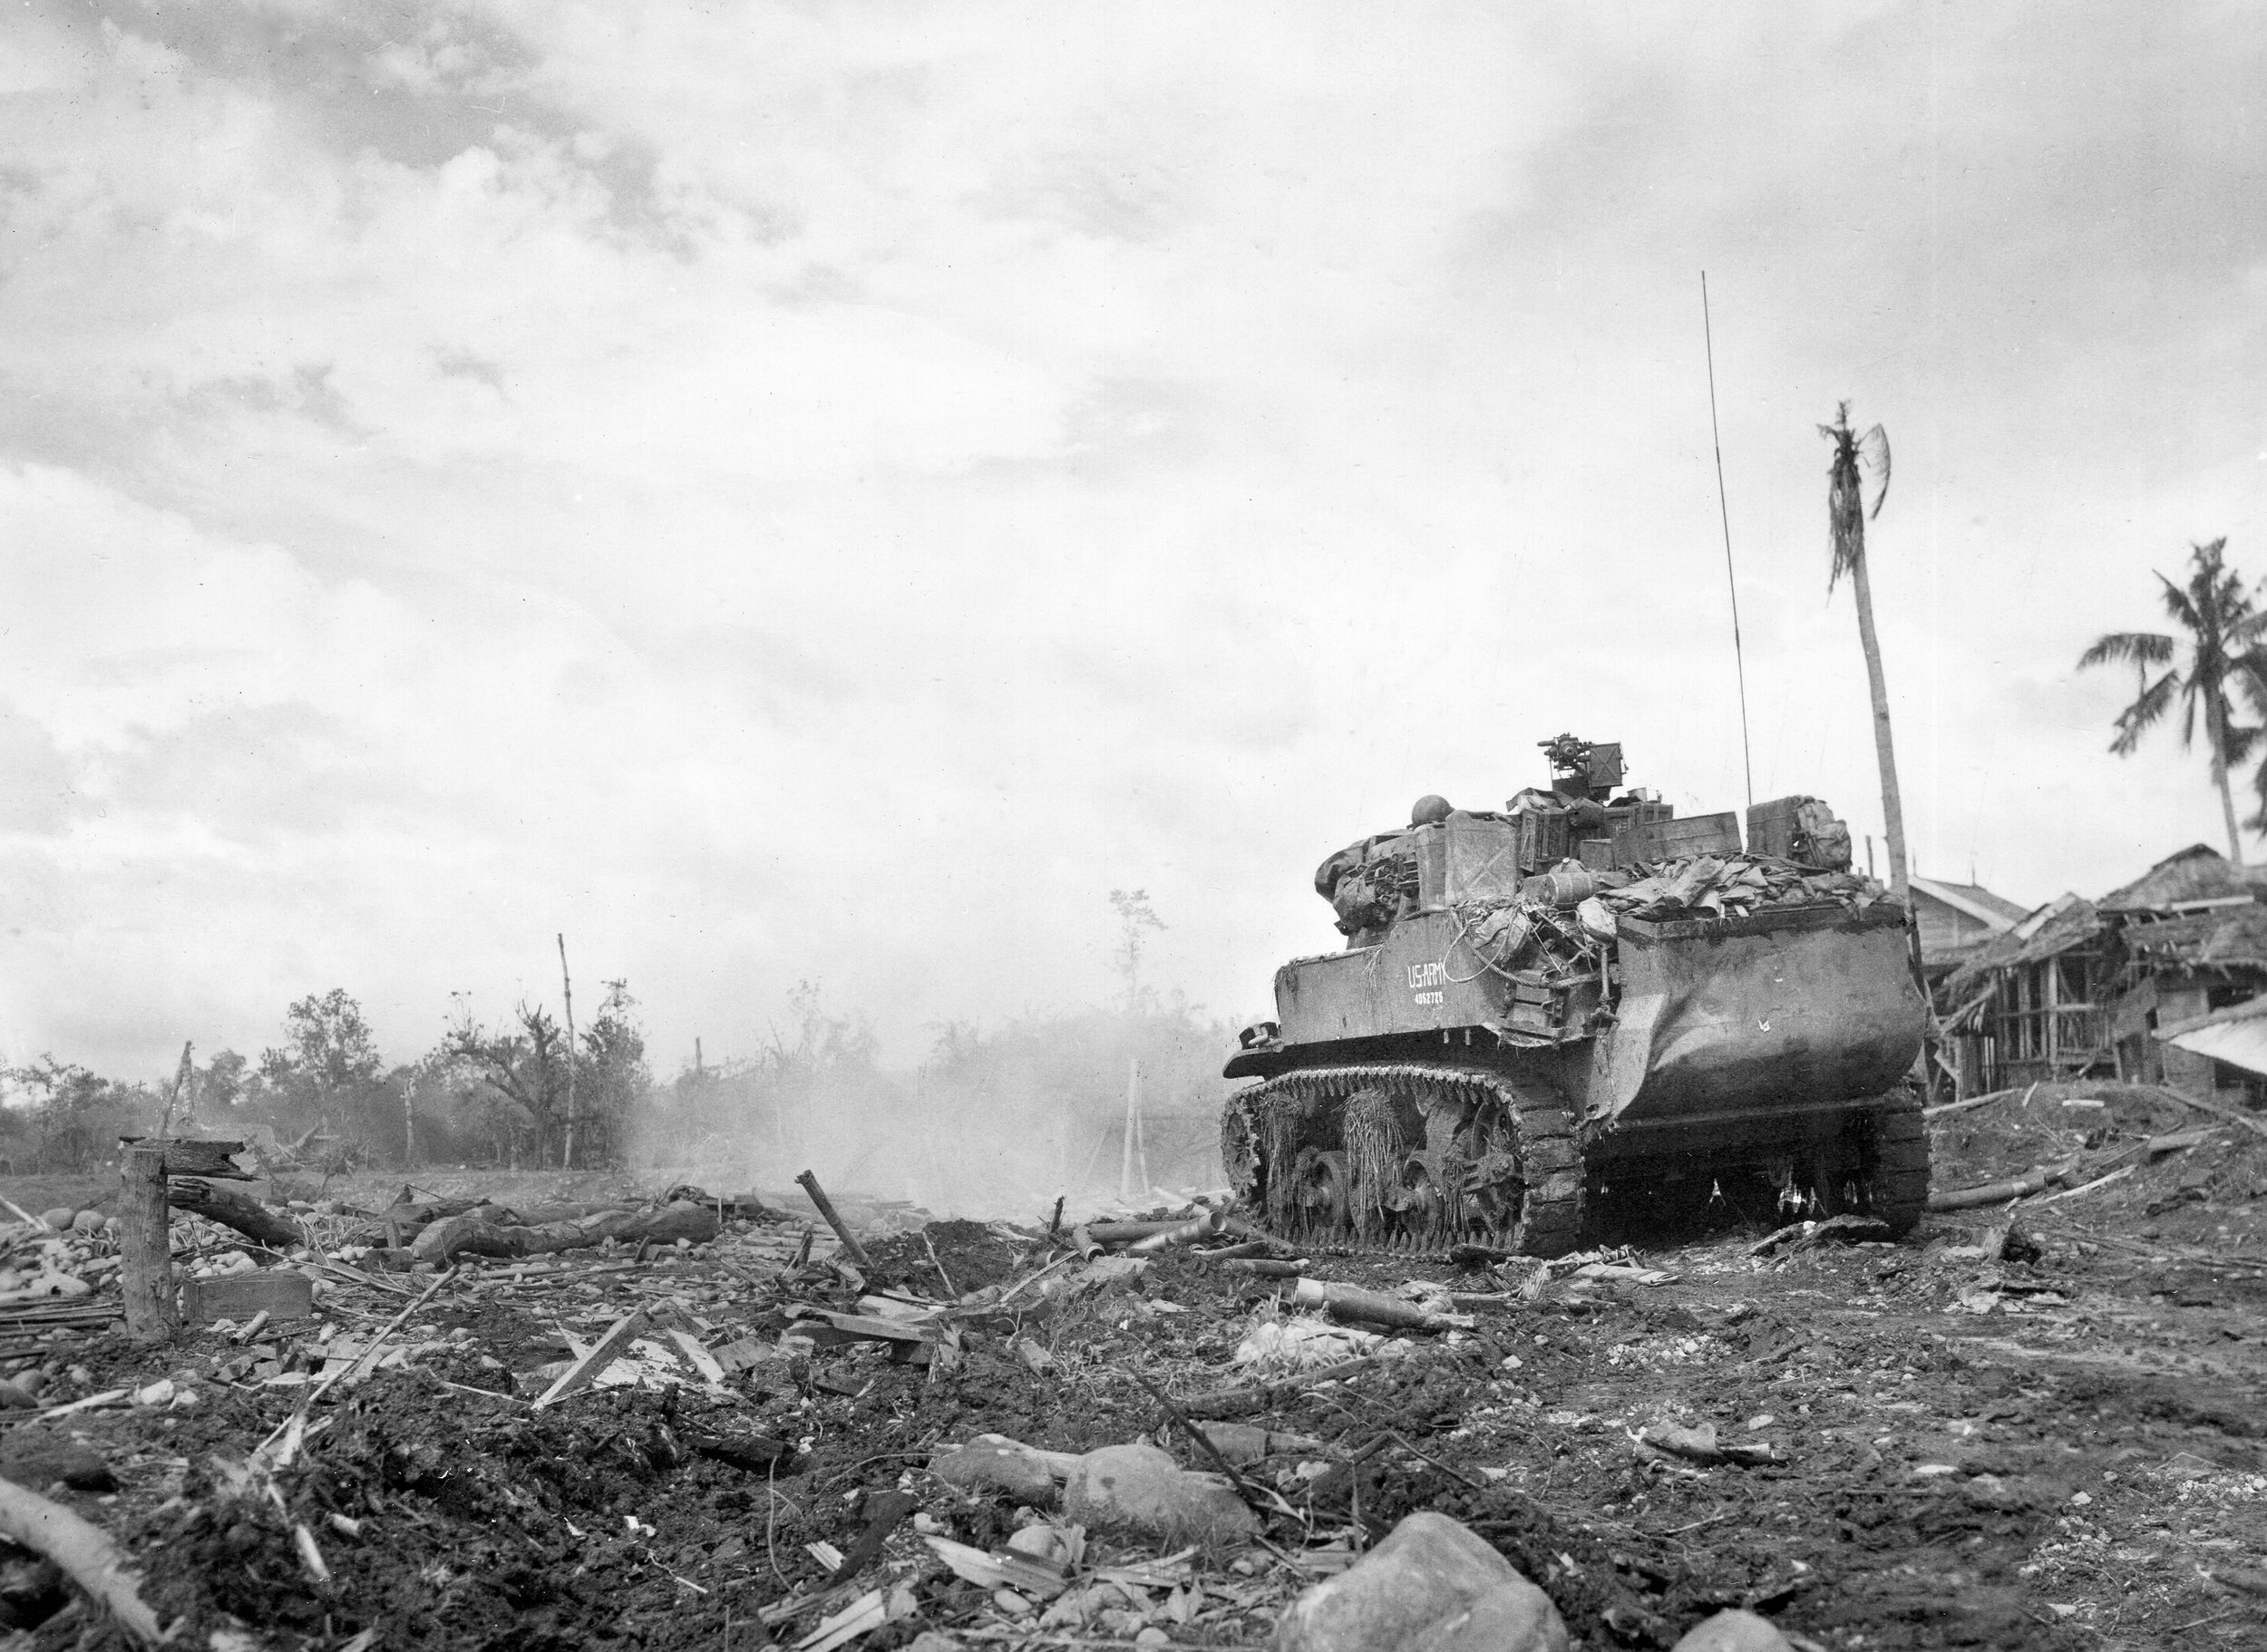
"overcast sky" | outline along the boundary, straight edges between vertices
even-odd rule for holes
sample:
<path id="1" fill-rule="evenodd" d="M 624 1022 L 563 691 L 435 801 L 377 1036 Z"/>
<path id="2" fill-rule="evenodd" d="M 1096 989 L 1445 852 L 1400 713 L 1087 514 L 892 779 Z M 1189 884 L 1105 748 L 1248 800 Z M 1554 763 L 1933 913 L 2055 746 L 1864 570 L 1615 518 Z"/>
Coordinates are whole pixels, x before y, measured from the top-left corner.
<path id="1" fill-rule="evenodd" d="M 2220 826 L 2204 762 L 2168 733 L 2123 762 L 2104 749 L 2131 675 L 2072 669 L 2097 632 L 2159 624 L 2152 574 L 2222 533 L 2240 568 L 2266 574 L 2267 15 L 2250 6 L 745 5 L 218 3 L 10 7 L 0 51 L 0 1058 L 49 1052 L 131 1077 L 166 1072 L 182 1039 L 256 1052 L 298 995 L 344 986 L 398 1060 L 433 1042 L 458 991 L 487 1015 L 556 986 L 556 930 L 588 983 L 625 977 L 644 1002 L 657 1068 L 754 1049 L 802 977 L 915 1057 L 932 1023 L 1095 1000 L 1110 989 L 1111 889 L 1144 887 L 1163 921 L 1148 975 L 1230 1018 L 1264 1014 L 1276 962 L 1337 944 L 1312 867 L 1431 791 L 1483 808 L 1543 777 L 1535 742 L 1565 730 L 1625 743 L 1631 774 L 1691 813 L 1745 802 L 1699 297 L 1707 269 L 1759 797 L 1814 792 L 1880 832 L 1867 695 L 1847 588 L 1827 598 L 1823 422 L 1841 397 L 1892 436 L 1895 479 L 1869 542 L 1916 868 L 2030 901 L 2109 887 Z"/>

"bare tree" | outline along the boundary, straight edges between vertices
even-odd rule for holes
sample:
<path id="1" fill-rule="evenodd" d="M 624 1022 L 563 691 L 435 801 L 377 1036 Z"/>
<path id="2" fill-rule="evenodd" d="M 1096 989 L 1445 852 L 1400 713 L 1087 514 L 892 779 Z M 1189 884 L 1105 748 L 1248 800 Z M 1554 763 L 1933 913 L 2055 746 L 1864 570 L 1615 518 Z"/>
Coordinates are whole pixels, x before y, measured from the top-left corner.
<path id="1" fill-rule="evenodd" d="M 1873 615 L 1865 545 L 1865 522 L 1878 514 L 1885 497 L 1891 471 L 1890 448 L 1884 430 L 1878 423 L 1861 436 L 1852 432 L 1846 401 L 1839 403 L 1836 423 L 1817 427 L 1834 446 L 1828 478 L 1831 555 L 1829 593 L 1845 572 L 1852 578 L 1862 646 L 1869 679 L 1892 886 L 1900 900 L 1909 900 L 1909 876 L 1905 836 L 1884 673 Z M 1862 467 L 1878 476 L 1877 486 L 1870 511 L 1863 504 Z"/>
<path id="2" fill-rule="evenodd" d="M 1145 930 L 1162 931 L 1165 927 L 1152 908 L 1144 889 L 1114 889 L 1109 898 L 1120 924 L 1120 938 L 1116 952 L 1116 967 L 1125 982 L 1127 1013 L 1138 1012 L 1141 1003 L 1139 971 Z"/>

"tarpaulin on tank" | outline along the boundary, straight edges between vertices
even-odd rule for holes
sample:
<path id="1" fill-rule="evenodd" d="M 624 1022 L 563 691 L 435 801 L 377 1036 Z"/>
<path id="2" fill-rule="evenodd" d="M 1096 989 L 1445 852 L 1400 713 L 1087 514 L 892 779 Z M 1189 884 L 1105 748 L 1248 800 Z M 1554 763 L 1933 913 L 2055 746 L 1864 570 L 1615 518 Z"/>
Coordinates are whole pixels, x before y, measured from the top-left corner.
<path id="1" fill-rule="evenodd" d="M 1408 849 L 1415 833 L 1401 831 L 1374 835 L 1336 852 L 1318 866 L 1315 878 L 1316 891 L 1333 905 L 1339 931 L 1354 944 L 1391 924 L 1404 895 L 1415 892 L 1416 865 Z"/>

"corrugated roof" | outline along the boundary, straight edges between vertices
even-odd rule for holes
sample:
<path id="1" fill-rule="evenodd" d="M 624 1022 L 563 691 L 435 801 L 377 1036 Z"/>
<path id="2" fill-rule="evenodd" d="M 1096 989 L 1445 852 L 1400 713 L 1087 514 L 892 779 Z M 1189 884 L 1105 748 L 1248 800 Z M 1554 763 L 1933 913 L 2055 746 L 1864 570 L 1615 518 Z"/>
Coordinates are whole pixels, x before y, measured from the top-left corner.
<path id="1" fill-rule="evenodd" d="M 2029 909 L 1995 894 L 1979 885 L 1953 883 L 1911 875 L 1909 882 L 1912 888 L 1988 925 L 1993 930 L 2004 930 L 2024 917 Z"/>
<path id="2" fill-rule="evenodd" d="M 2206 900 L 2254 896 L 2267 887 L 2267 868 L 2234 864 L 2208 846 L 2198 842 L 2159 861 L 2142 877 L 2102 898 L 2097 904 L 2104 911 L 2161 909 Z"/>
<path id="3" fill-rule="evenodd" d="M 2164 1037 L 2168 1044 L 2200 1055 L 2267 1075 L 2267 1019 L 2256 1017 L 2195 1026 L 2192 1031 Z"/>

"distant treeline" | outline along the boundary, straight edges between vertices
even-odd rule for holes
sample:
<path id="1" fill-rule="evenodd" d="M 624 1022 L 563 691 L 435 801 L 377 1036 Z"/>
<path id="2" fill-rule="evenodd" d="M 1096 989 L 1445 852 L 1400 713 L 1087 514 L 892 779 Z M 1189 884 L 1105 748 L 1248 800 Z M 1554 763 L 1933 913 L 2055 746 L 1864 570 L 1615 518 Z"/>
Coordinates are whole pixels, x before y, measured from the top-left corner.
<path id="1" fill-rule="evenodd" d="M 313 1168 L 557 1167 L 568 1161 L 569 1070 L 573 1087 L 572 1163 L 577 1167 L 687 1166 L 734 1186 L 782 1184 L 806 1165 L 841 1184 L 942 1204 L 970 1185 L 1011 1190 L 1114 1186 L 1130 1160 L 1137 1180 L 1176 1185 L 1216 1180 L 1220 1063 L 1233 1041 L 1230 1029 L 1187 1005 L 1132 992 L 1124 1006 L 1032 1015 L 992 1030 L 960 1022 L 933 1028 L 929 1054 L 912 1072 L 882 1069 L 879 1036 L 863 1014 L 831 1014 L 808 983 L 788 996 L 786 1030 L 756 1052 L 688 1063 L 665 1082 L 651 1073 L 635 998 L 616 980 L 573 1042 L 548 1008 L 524 1004 L 497 1025 L 462 1015 L 440 1043 L 412 1064 L 390 1064 L 378 1051 L 358 1003 L 342 988 L 302 998 L 285 1012 L 282 1043 L 252 1060 L 225 1049 L 200 1062 L 190 1050 L 165 1083 L 118 1081 L 50 1056 L 1 1071 L 0 1155 L 15 1173 L 87 1171 L 112 1161 L 119 1136 L 158 1132 L 277 1141 Z M 1142 1124 L 1128 1155 L 1124 1121 L 1136 1063 Z"/>

